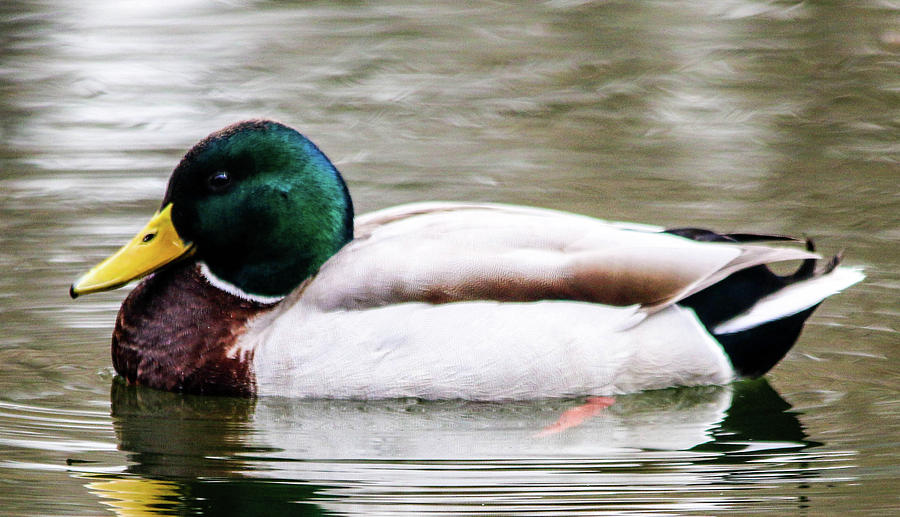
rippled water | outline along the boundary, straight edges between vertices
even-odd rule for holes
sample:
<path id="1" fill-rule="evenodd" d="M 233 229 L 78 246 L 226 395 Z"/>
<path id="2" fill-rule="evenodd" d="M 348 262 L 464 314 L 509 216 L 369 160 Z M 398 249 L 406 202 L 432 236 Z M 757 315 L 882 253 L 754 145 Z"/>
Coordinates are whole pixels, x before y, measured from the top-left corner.
<path id="1" fill-rule="evenodd" d="M 898 317 L 900 301 L 900 8 L 894 1 L 681 1 L 497 3 L 225 2 L 46 1 L 0 3 L 0 513 L 11 515 L 292 514 L 382 515 L 467 514 L 602 515 L 840 514 L 886 515 L 900 512 Z M 130 237 L 159 204 L 168 174 L 186 148 L 215 128 L 255 115 L 277 118 L 299 128 L 319 144 L 345 174 L 360 212 L 408 201 L 442 199 L 514 202 L 572 210 L 611 219 L 811 235 L 826 254 L 844 249 L 847 263 L 865 267 L 868 281 L 822 304 L 790 355 L 763 381 L 624 396 L 580 425 L 557 433 L 542 432 L 583 400 L 498 404 L 401 400 L 375 403 L 186 397 L 121 386 L 110 369 L 108 342 L 121 291 L 69 301 L 66 287 L 77 275 Z"/>

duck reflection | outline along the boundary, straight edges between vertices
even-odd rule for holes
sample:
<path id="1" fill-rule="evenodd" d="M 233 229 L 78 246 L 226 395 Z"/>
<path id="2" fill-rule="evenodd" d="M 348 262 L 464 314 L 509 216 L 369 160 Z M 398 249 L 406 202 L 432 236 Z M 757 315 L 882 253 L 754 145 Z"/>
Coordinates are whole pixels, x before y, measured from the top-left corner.
<path id="1" fill-rule="evenodd" d="M 245 435 L 252 431 L 252 418 L 255 402 L 251 399 L 224 397 L 205 397 L 169 394 L 161 391 L 129 386 L 117 378 L 111 388 L 112 415 L 120 450 L 131 452 L 130 459 L 136 464 L 128 471 L 142 474 L 183 477 L 228 475 L 247 466 L 231 458 L 234 453 L 245 449 Z"/>
<path id="2" fill-rule="evenodd" d="M 130 453 L 131 463 L 123 473 L 95 480 L 88 486 L 121 515 L 136 515 L 138 509 L 158 514 L 270 515 L 284 510 L 293 514 L 406 512 L 419 513 L 426 504 L 483 505 L 485 500 L 538 510 L 564 503 L 568 494 L 583 502 L 594 491 L 597 505 L 626 490 L 659 494 L 660 486 L 682 487 L 726 485 L 743 468 L 759 469 L 761 457 L 778 458 L 819 444 L 808 441 L 791 407 L 763 379 L 719 387 L 683 388 L 622 396 L 607 400 L 575 425 L 554 429 L 561 416 L 586 401 L 543 400 L 524 403 L 427 402 L 418 400 L 360 401 L 266 399 L 257 400 L 184 396 L 113 383 L 112 408 L 119 448 Z M 704 498 L 727 498 L 729 493 L 706 489 Z"/>
<path id="3" fill-rule="evenodd" d="M 252 470 L 266 467 L 252 457 L 259 453 L 274 453 L 277 449 L 253 446 L 255 400 L 242 398 L 186 396 L 130 386 L 116 378 L 111 390 L 112 414 L 119 449 L 128 452 L 131 463 L 122 474 L 94 477 L 88 488 L 120 516 L 155 515 L 238 515 L 242 516 L 285 515 L 322 515 L 321 507 L 304 501 L 311 499 L 316 487 L 299 482 L 273 483 L 271 479 L 253 479 Z"/>

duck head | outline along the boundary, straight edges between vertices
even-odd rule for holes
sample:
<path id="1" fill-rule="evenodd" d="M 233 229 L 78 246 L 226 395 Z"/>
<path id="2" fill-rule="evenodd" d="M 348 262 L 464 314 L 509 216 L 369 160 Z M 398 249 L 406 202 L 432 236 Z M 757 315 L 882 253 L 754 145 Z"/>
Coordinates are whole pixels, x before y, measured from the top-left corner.
<path id="1" fill-rule="evenodd" d="M 172 174 L 161 207 L 148 224 L 124 247 L 81 277 L 69 290 L 72 296 L 114 289 L 172 263 L 189 257 L 203 261 L 215 276 L 249 294 L 270 297 L 284 296 L 319 269 L 322 264 L 353 237 L 353 207 L 347 188 L 340 174 L 324 154 L 310 141 L 294 129 L 270 120 L 252 120 L 238 123 L 211 134 L 189 150 Z"/>

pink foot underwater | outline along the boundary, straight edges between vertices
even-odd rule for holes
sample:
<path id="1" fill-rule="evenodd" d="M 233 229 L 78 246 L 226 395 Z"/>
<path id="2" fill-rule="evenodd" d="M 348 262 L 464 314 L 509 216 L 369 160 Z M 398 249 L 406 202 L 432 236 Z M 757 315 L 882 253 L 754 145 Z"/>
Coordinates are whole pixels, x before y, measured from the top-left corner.
<path id="1" fill-rule="evenodd" d="M 557 421 L 551 425 L 546 427 L 535 435 L 538 437 L 543 437 L 556 434 L 570 428 L 580 425 L 586 420 L 594 416 L 604 409 L 614 404 L 616 400 L 612 397 L 589 397 L 585 403 L 576 407 L 564 411 Z"/>

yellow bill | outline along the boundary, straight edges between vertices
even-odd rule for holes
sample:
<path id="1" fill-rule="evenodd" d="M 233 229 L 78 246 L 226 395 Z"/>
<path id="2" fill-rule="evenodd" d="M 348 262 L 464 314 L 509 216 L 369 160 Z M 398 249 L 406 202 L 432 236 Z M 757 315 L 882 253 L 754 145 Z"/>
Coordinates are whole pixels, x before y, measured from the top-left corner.
<path id="1" fill-rule="evenodd" d="M 80 295 L 114 289 L 126 284 L 130 281 L 144 276 L 181 257 L 189 256 L 194 250 L 193 243 L 185 242 L 178 234 L 171 220 L 172 204 L 168 204 L 165 208 L 157 212 L 147 225 L 128 243 L 111 256 L 91 269 L 71 286 L 70 295 L 74 298 Z"/>

